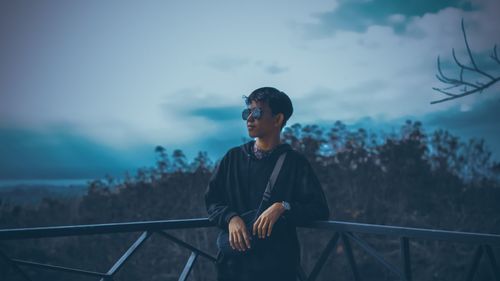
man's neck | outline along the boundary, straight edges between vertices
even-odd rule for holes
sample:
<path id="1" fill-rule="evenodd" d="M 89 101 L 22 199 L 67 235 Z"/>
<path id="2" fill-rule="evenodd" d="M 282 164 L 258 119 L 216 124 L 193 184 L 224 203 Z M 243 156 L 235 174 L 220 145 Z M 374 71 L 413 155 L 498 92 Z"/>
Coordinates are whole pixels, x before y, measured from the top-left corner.
<path id="1" fill-rule="evenodd" d="M 267 151 L 272 149 L 281 143 L 280 136 L 278 135 L 277 137 L 267 138 L 259 138 L 259 136 L 256 140 L 257 149 Z"/>

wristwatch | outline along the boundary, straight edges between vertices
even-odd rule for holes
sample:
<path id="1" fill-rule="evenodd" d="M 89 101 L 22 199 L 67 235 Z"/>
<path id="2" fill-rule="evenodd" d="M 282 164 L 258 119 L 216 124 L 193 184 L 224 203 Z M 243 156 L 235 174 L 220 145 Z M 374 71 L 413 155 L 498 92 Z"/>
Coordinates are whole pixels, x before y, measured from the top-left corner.
<path id="1" fill-rule="evenodd" d="M 285 211 L 289 211 L 291 210 L 291 206 L 288 202 L 284 201 L 281 202 L 281 203 L 285 210 Z"/>

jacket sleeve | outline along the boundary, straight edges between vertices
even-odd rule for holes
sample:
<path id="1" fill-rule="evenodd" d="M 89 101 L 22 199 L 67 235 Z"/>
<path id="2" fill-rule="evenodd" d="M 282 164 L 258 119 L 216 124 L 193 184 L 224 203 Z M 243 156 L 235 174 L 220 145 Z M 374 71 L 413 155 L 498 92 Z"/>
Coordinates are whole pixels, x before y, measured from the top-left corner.
<path id="1" fill-rule="evenodd" d="M 299 176 L 297 184 L 294 187 L 292 198 L 292 202 L 290 202 L 291 209 L 286 216 L 290 221 L 296 225 L 300 225 L 317 220 L 328 220 L 330 212 L 324 192 L 320 183 L 309 162 L 304 158 L 304 163 Z"/>
<path id="2" fill-rule="evenodd" d="M 228 228 L 229 220 L 234 216 L 239 214 L 235 212 L 229 207 L 227 199 L 227 194 L 225 194 L 226 190 L 224 184 L 224 180 L 227 170 L 227 154 L 222 159 L 216 166 L 209 180 L 209 182 L 204 195 L 205 203 L 209 221 L 213 222 L 220 228 L 227 230 Z"/>

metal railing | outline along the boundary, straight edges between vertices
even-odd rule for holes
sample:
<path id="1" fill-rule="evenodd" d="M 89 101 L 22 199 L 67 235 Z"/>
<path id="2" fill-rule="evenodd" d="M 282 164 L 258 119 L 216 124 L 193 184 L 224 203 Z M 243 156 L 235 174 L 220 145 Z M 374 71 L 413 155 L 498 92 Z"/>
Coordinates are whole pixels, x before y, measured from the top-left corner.
<path id="1" fill-rule="evenodd" d="M 360 248 L 373 257 L 382 265 L 395 274 L 402 280 L 411 281 L 412 275 L 410 257 L 410 239 L 439 240 L 477 245 L 468 270 L 465 280 L 473 280 L 481 258 L 486 254 L 495 280 L 500 281 L 500 270 L 494 254 L 493 247 L 500 248 L 500 235 L 415 228 L 367 224 L 336 221 L 318 221 L 298 227 L 329 230 L 334 232 L 309 274 L 305 273 L 302 267 L 298 268 L 297 278 L 302 281 L 312 281 L 316 279 L 331 253 L 341 242 L 355 281 L 362 280 L 358 270 L 355 257 L 352 250 L 351 242 L 357 244 Z M 23 267 L 32 267 L 84 275 L 91 277 L 98 277 L 102 280 L 112 280 L 116 274 L 139 248 L 155 233 L 191 251 L 190 255 L 178 279 L 186 281 L 198 257 L 203 257 L 215 263 L 216 257 L 197 248 L 165 232 L 167 230 L 214 227 L 214 225 L 205 218 L 194 219 L 150 221 L 121 223 L 64 226 L 9 229 L 0 230 L 0 241 L 42 238 L 137 232 L 141 232 L 140 236 L 132 244 L 112 266 L 107 272 L 98 272 L 35 262 L 13 258 L 8 256 L 0 250 L 0 258 L 10 265 L 21 276 L 26 280 L 33 280 L 23 269 Z M 363 233 L 398 237 L 400 241 L 401 264 L 397 266 L 387 261 L 372 245 L 354 233 Z"/>

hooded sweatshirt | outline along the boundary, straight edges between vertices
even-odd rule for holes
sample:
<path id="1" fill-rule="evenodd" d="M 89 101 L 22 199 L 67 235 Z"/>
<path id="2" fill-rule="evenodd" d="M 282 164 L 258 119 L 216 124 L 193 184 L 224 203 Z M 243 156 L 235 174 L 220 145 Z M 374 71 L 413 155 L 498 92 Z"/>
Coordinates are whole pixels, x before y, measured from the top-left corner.
<path id="1" fill-rule="evenodd" d="M 233 216 L 258 208 L 268 181 L 277 160 L 282 153 L 287 153 L 285 160 L 273 188 L 269 202 L 269 206 L 276 202 L 288 201 L 292 209 L 284 213 L 279 221 L 284 221 L 279 227 L 273 230 L 264 250 L 259 252 L 253 251 L 240 257 L 224 257 L 218 252 L 217 270 L 219 277 L 230 278 L 247 274 L 255 274 L 247 278 L 260 278 L 257 274 L 263 274 L 267 271 L 271 271 L 275 274 L 282 272 L 292 272 L 295 276 L 295 271 L 300 261 L 300 249 L 295 226 L 317 220 L 325 220 L 329 218 L 329 209 L 321 185 L 310 164 L 305 157 L 286 143 L 282 143 L 275 147 L 269 155 L 261 159 L 254 156 L 253 149 L 255 139 L 244 144 L 232 148 L 224 155 L 215 168 L 207 187 L 205 194 L 205 201 L 209 220 L 214 223 L 222 230 L 228 231 L 228 223 Z"/>

